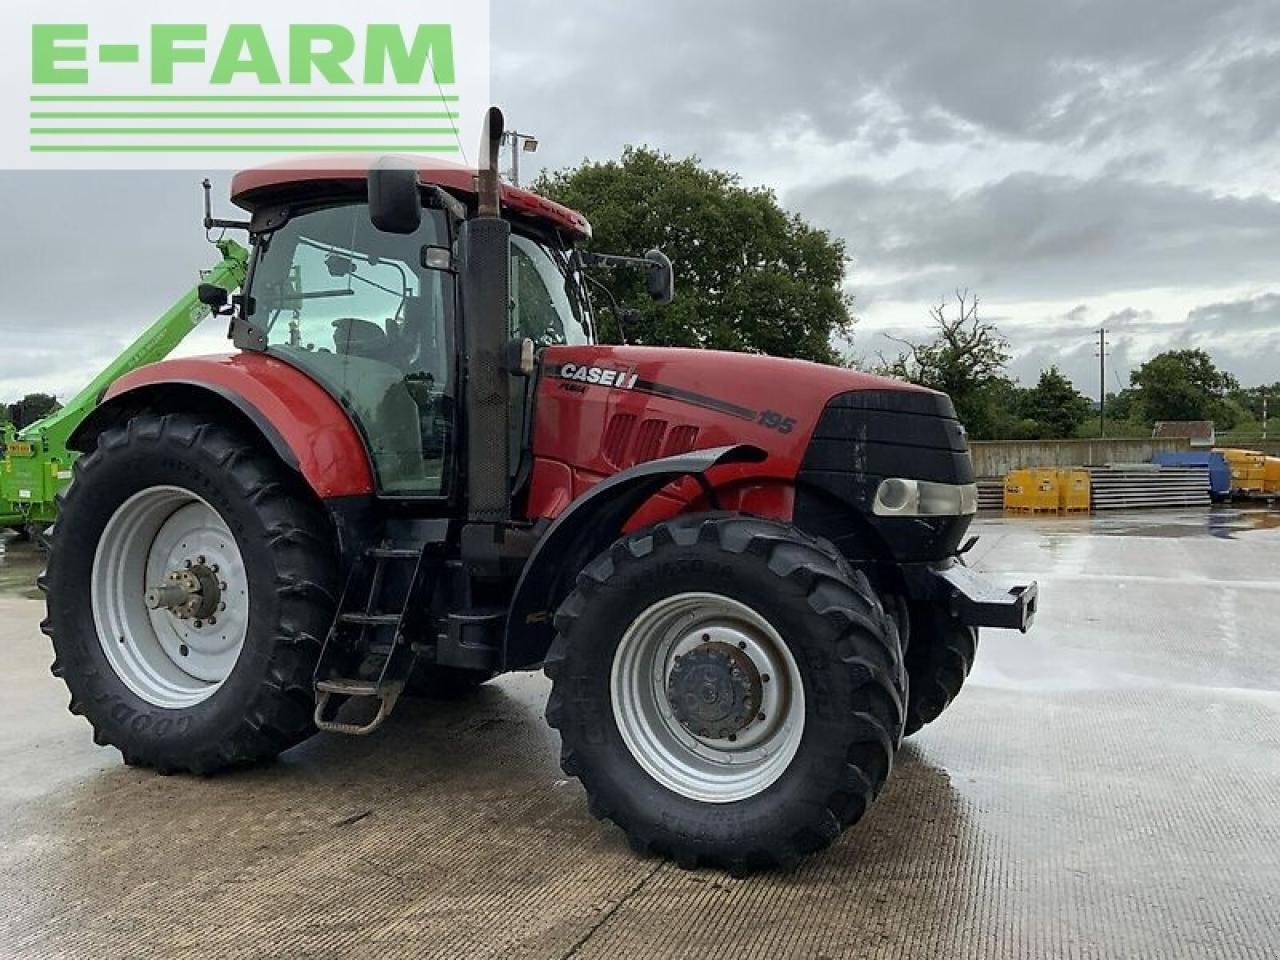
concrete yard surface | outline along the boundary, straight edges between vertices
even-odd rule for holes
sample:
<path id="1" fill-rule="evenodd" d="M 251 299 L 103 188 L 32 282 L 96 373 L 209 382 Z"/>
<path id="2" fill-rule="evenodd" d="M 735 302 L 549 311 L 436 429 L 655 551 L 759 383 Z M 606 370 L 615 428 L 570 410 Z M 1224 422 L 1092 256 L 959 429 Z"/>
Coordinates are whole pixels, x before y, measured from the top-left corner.
<path id="1" fill-rule="evenodd" d="M 369 739 L 317 736 L 270 765 L 205 779 L 128 769 L 114 750 L 94 746 L 87 723 L 67 713 L 65 688 L 49 674 L 49 643 L 37 630 L 44 608 L 32 586 L 38 562 L 27 546 L 9 542 L 0 570 L 0 958 L 55 957 L 508 958 L 1058 957 L 1259 958 L 1280 956 L 1280 513 L 1217 510 L 1065 518 L 980 520 L 977 568 L 1041 582 L 1041 616 L 1030 634 L 986 632 L 971 681 L 944 717 L 904 745 L 889 785 L 867 818 L 797 870 L 738 879 L 634 855 L 615 828 L 590 818 L 581 789 L 557 768 L 558 740 L 541 718 L 548 684 L 537 674 L 501 678 L 464 703 L 403 702 L 387 728 Z"/>

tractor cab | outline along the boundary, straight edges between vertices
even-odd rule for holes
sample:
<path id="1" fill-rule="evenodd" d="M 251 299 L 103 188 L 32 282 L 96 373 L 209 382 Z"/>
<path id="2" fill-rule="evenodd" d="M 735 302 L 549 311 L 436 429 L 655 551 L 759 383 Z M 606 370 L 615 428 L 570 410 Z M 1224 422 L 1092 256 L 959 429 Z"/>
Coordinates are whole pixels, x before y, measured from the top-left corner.
<path id="1" fill-rule="evenodd" d="M 459 231 L 476 198 L 472 171 L 438 161 L 406 167 L 422 188 L 403 202 L 426 204 L 419 216 L 408 216 L 406 232 L 390 232 L 375 225 L 368 197 L 369 163 L 326 160 L 307 170 L 276 167 L 244 172 L 233 183 L 233 201 L 250 212 L 255 251 L 249 281 L 232 323 L 232 337 L 240 348 L 266 353 L 300 369 L 331 393 L 353 417 L 365 439 L 379 494 L 384 497 L 446 499 L 455 494 L 463 333 Z M 502 196 L 512 227 L 508 244 L 509 308 L 506 338 L 535 347 L 590 344 L 594 339 L 592 309 L 572 257 L 572 243 L 590 236 L 590 226 L 579 214 L 506 184 Z M 511 391 L 511 443 L 523 436 L 528 396 L 518 389 Z M 509 460 L 518 467 L 518 451 Z"/>

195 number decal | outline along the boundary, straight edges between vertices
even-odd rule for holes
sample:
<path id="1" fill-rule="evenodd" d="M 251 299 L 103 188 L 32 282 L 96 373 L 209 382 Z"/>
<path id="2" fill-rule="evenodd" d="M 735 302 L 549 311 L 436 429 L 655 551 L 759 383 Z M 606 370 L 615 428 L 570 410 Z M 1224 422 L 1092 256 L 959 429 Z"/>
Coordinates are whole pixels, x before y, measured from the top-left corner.
<path id="1" fill-rule="evenodd" d="M 767 428 L 776 430 L 782 434 L 791 433 L 796 424 L 795 418 L 786 416 L 774 410 L 765 410 L 760 414 L 758 422 Z"/>

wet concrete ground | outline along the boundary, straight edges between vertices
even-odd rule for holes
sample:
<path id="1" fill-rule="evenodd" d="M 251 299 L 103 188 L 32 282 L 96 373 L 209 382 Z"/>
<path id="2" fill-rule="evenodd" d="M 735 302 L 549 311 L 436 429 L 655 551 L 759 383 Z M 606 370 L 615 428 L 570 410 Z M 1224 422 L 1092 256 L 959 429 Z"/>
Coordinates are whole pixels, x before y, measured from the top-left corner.
<path id="1" fill-rule="evenodd" d="M 529 674 L 499 680 L 468 704 L 404 703 L 389 728 L 368 740 L 318 737 L 268 767 L 206 780 L 127 770 L 114 751 L 93 746 L 87 724 L 65 712 L 66 693 L 51 676 L 30 580 L 37 565 L 24 546 L 10 545 L 0 571 L 0 957 L 894 957 L 1276 957 L 1280 950 L 1280 513 L 1194 511 L 1094 518 L 983 520 L 974 557 L 979 568 L 1040 580 L 1043 610 L 1032 634 L 984 634 L 977 668 L 959 702 L 902 750 L 892 781 L 870 815 L 830 849 L 791 873 L 739 880 L 632 855 L 616 830 L 589 818 L 580 790 L 556 768 L 556 739 L 540 719 L 546 683 Z"/>

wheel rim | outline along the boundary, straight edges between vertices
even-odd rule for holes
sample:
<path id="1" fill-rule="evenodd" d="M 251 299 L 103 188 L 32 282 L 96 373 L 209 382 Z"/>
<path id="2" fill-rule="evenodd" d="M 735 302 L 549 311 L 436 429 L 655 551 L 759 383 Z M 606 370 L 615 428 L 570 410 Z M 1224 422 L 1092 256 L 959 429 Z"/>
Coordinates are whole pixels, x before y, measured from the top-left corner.
<path id="1" fill-rule="evenodd" d="M 778 631 L 753 608 L 722 595 L 698 592 L 670 596 L 649 606 L 629 625 L 615 652 L 611 674 L 611 701 L 616 724 L 632 756 L 658 783 L 683 796 L 704 802 L 729 803 L 760 794 L 781 777 L 797 752 L 804 730 L 804 690 L 797 663 Z M 707 721 L 704 714 L 690 715 L 689 703 L 715 711 L 715 719 Z M 748 718 L 742 718 L 742 704 L 755 705 Z"/>
<path id="2" fill-rule="evenodd" d="M 107 522 L 95 554 L 91 583 L 91 604 L 99 642 L 114 672 L 139 698 L 158 707 L 176 709 L 192 706 L 209 698 L 229 677 L 243 648 L 248 626 L 249 590 L 243 560 L 234 536 L 216 510 L 195 494 L 179 487 L 161 486 L 141 491 L 122 504 Z M 186 591 L 187 604 L 180 608 L 148 605 L 158 587 L 166 587 L 175 594 L 187 583 L 199 584 L 199 592 Z"/>

